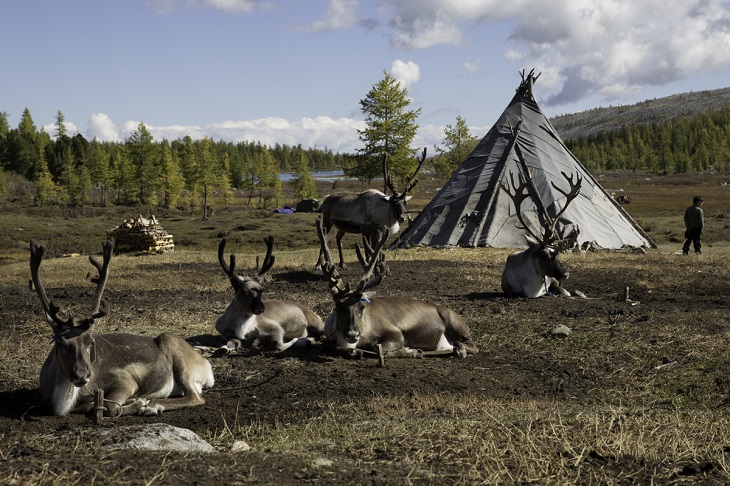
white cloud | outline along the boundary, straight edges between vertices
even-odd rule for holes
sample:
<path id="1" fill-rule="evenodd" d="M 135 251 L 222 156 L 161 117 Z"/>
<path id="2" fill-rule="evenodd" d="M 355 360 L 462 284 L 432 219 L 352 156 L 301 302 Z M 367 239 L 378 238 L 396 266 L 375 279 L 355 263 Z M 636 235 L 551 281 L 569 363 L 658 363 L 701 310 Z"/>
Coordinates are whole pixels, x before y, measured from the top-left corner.
<path id="1" fill-rule="evenodd" d="M 311 32 L 320 32 L 347 28 L 352 27 L 358 23 L 358 18 L 356 12 L 357 0 L 330 0 L 328 9 L 324 19 L 317 21 L 305 26 L 295 28 L 296 31 Z"/>
<path id="2" fill-rule="evenodd" d="M 259 0 L 146 0 L 147 5 L 159 14 L 170 14 L 176 11 L 181 3 L 190 8 L 212 9 L 232 13 L 246 13 L 251 12 L 257 9 L 265 8 L 269 5 Z"/>
<path id="3" fill-rule="evenodd" d="M 55 139 L 58 135 L 57 124 L 53 123 L 49 124 L 42 125 L 42 129 L 50 136 Z M 72 137 L 79 133 L 78 129 L 74 123 L 70 122 L 64 122 L 65 131 L 68 136 Z"/>
<path id="4" fill-rule="evenodd" d="M 283 118 L 275 117 L 241 121 L 227 121 L 211 124 L 203 127 L 178 125 L 166 126 L 145 125 L 156 141 L 165 139 L 174 140 L 189 136 L 193 139 L 198 140 L 207 137 L 215 141 L 221 140 L 234 143 L 245 141 L 253 141 L 272 146 L 278 143 L 292 146 L 301 145 L 306 148 L 328 148 L 336 152 L 353 152 L 360 147 L 358 131 L 366 128 L 365 122 L 347 118 L 334 119 L 326 116 L 320 116 L 312 118 L 303 118 L 293 123 Z M 106 114 L 95 113 L 90 119 L 86 137 L 90 140 L 95 137 L 101 141 L 124 141 L 139 127 L 140 121 L 125 121 L 119 129 Z"/>
<path id="5" fill-rule="evenodd" d="M 478 73 L 481 69 L 481 60 L 475 60 L 477 61 L 469 62 L 465 62 L 463 65 L 468 74 L 471 75 Z"/>
<path id="6" fill-rule="evenodd" d="M 407 88 L 418 82 L 420 79 L 420 68 L 414 61 L 408 61 L 396 60 L 391 63 L 391 67 L 390 71 L 393 77 L 400 82 L 403 86 Z"/>
<path id="7" fill-rule="evenodd" d="M 630 95 L 649 85 L 662 85 L 685 78 L 698 72 L 724 68 L 730 65 L 730 11 L 726 0 L 569 0 L 538 2 L 531 0 L 514 0 L 508 3 L 495 0 L 425 0 L 419 3 L 408 0 L 387 0 L 387 9 L 381 10 L 392 14 L 393 44 L 412 49 L 422 49 L 441 44 L 460 45 L 464 35 L 477 36 L 480 30 L 492 28 L 505 23 L 512 25 L 509 40 L 515 44 L 503 53 L 505 59 L 542 72 L 541 87 L 552 86 L 557 92 L 549 99 L 549 103 L 566 103 L 591 94 L 599 94 L 608 99 Z"/>
<path id="8" fill-rule="evenodd" d="M 106 114 L 100 113 L 93 113 L 90 117 L 87 125 L 86 136 L 87 140 L 92 140 L 96 138 L 101 141 L 111 141 L 116 142 L 121 140 L 116 126 L 113 122 Z"/>

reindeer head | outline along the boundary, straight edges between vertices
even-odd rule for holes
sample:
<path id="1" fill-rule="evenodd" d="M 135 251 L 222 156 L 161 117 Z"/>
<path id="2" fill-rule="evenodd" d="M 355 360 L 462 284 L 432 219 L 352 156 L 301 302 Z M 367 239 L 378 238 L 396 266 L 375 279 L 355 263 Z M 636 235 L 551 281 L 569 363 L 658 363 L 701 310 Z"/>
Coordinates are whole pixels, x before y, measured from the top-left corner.
<path id="1" fill-rule="evenodd" d="M 324 275 L 328 280 L 331 294 L 335 304 L 335 317 L 337 329 L 348 343 L 355 344 L 360 336 L 360 324 L 365 308 L 369 301 L 365 291 L 378 285 L 382 280 L 387 272 L 387 267 L 381 251 L 389 235 L 389 230 L 385 229 L 374 248 L 370 246 L 367 238 L 363 236 L 363 244 L 366 248 L 364 257 L 357 246 L 357 253 L 365 271 L 357 285 L 353 288 L 340 277 L 332 260 L 325 236 L 323 226 L 322 219 L 318 218 L 316 223 L 322 251 L 321 267 Z"/>
<path id="2" fill-rule="evenodd" d="M 247 277 L 237 274 L 235 270 L 236 262 L 236 257 L 234 253 L 229 256 L 230 266 L 225 264 L 224 255 L 224 251 L 226 244 L 226 239 L 222 239 L 219 245 L 218 254 L 219 263 L 229 279 L 235 293 L 234 300 L 239 307 L 244 311 L 259 315 L 263 313 L 265 309 L 262 299 L 263 288 L 262 283 L 266 272 L 273 266 L 275 259 L 272 255 L 273 243 L 273 237 L 269 236 L 263 239 L 267 247 L 267 252 L 264 261 L 260 270 L 256 277 Z"/>
<path id="3" fill-rule="evenodd" d="M 398 223 L 404 223 L 406 220 L 406 203 L 413 197 L 407 194 L 416 186 L 419 180 L 414 178 L 420 170 L 426 158 L 426 148 L 423 149 L 422 156 L 416 169 L 412 175 L 408 179 L 402 192 L 397 191 L 387 167 L 387 153 L 383 157 L 383 174 L 385 184 L 391 192 L 391 195 L 382 197 L 382 200 L 390 203 L 391 214 Z"/>
<path id="4" fill-rule="evenodd" d="M 91 364 L 96 360 L 95 343 L 92 330 L 99 320 L 107 314 L 109 309 L 106 303 L 102 298 L 108 275 L 108 267 L 113 254 L 114 240 L 110 239 L 102 243 L 103 251 L 103 263 L 99 263 L 96 259 L 90 256 L 89 260 L 97 270 L 98 276 L 92 280 L 97 286 L 94 297 L 92 312 L 88 317 L 78 318 L 68 314 L 64 318 L 59 315 L 61 308 L 49 300 L 39 274 L 39 270 L 46 248 L 31 241 L 30 246 L 30 265 L 32 282 L 40 299 L 46 319 L 53 331 L 54 350 L 57 361 L 67 379 L 76 387 L 83 387 L 91 380 L 92 370 Z"/>

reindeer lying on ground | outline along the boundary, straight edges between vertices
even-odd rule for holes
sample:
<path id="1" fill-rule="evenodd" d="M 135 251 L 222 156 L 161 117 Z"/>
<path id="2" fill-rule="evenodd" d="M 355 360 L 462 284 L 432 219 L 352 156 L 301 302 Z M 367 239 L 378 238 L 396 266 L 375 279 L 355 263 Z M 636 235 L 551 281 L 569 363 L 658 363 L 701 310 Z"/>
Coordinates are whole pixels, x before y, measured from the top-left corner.
<path id="1" fill-rule="evenodd" d="M 265 273 L 273 266 L 275 258 L 272 254 L 274 238 L 270 236 L 264 240 L 267 246 L 267 253 L 257 277 L 242 277 L 235 272 L 235 254 L 230 255 L 230 266 L 226 265 L 224 258 L 226 239 L 220 242 L 218 252 L 219 263 L 229 279 L 234 291 L 234 297 L 216 323 L 216 328 L 223 338 L 227 340 L 227 344 L 216 351 L 215 356 L 221 356 L 241 347 L 282 351 L 291 347 L 303 347 L 322 337 L 324 326 L 322 319 L 310 309 L 295 302 L 278 300 L 262 300 L 263 288 L 262 284 Z"/>
<path id="2" fill-rule="evenodd" d="M 479 351 L 471 339 L 469 330 L 458 315 L 450 309 L 423 301 L 402 297 L 368 297 L 364 292 L 380 284 L 388 271 L 381 251 L 389 235 L 389 230 L 385 230 L 373 249 L 368 252 L 369 261 L 365 262 L 365 270 L 359 282 L 354 288 L 342 281 L 332 261 L 325 237 L 322 220 L 317 219 L 317 228 L 323 254 L 322 269 L 328 280 L 335 307 L 325 324 L 325 333 L 327 341 L 339 349 L 353 351 L 357 349 L 372 351 L 380 344 L 385 355 L 392 357 L 422 357 L 429 354 L 451 354 L 462 358 Z M 367 239 L 363 239 L 367 246 Z"/>
<path id="3" fill-rule="evenodd" d="M 114 240 L 106 240 L 103 245 L 103 264 L 89 256 L 90 263 L 98 270 L 98 277 L 93 280 L 97 285 L 90 317 L 79 318 L 69 315 L 61 317 L 59 307 L 49 300 L 39 275 L 39 270 L 45 249 L 34 242 L 30 243 L 30 264 L 32 281 L 40 299 L 45 317 L 52 329 L 54 345 L 42 368 L 40 376 L 40 394 L 44 400 L 50 402 L 55 415 L 90 412 L 94 407 L 94 391 L 100 388 L 104 393 L 104 416 L 113 417 L 132 414 L 157 415 L 166 410 L 174 410 L 203 404 L 202 390 L 213 386 L 214 379 L 210 363 L 181 338 L 164 332 L 155 338 L 129 334 L 92 334 L 92 330 L 107 313 L 109 308 L 102 298 L 108 276 L 108 267 L 113 254 Z"/>
<path id="4" fill-rule="evenodd" d="M 549 294 L 567 296 L 572 296 L 560 284 L 569 277 L 569 271 L 560 260 L 557 248 L 562 247 L 556 235 L 556 224 L 570 203 L 579 195 L 582 179 L 579 174 L 573 181 L 573 176 L 568 177 L 563 171 L 563 175 L 571 187 L 567 193 L 552 183 L 553 187 L 566 196 L 566 203 L 556 216 L 552 218 L 545 210 L 543 215 L 546 225 L 542 236 L 538 237 L 529 228 L 522 215 L 521 204 L 529 195 L 528 182 L 519 174 L 519 186 L 515 185 L 513 174 L 510 171 L 510 180 L 514 193 L 510 192 L 510 187 L 506 185 L 500 186 L 513 201 L 518 219 L 521 225 L 517 227 L 523 229 L 529 234 L 525 234 L 528 244 L 527 249 L 508 256 L 501 280 L 502 291 L 510 297 L 521 297 L 534 298 Z"/>
<path id="5" fill-rule="evenodd" d="M 346 233 L 362 234 L 370 239 L 371 232 L 389 228 L 391 234 L 395 234 L 400 230 L 400 225 L 406 221 L 406 202 L 411 198 L 408 194 L 418 182 L 415 178 L 426 158 L 426 149 L 424 148 L 419 164 L 415 171 L 408 179 L 402 193 L 397 191 L 387 168 L 387 156 L 383 156 L 383 171 L 385 184 L 393 194 L 387 195 L 373 188 L 356 195 L 331 195 L 326 197 L 322 204 L 322 217 L 326 236 L 330 233 L 333 226 L 337 229 L 336 238 L 339 255 L 339 268 L 345 268 L 341 241 Z"/>

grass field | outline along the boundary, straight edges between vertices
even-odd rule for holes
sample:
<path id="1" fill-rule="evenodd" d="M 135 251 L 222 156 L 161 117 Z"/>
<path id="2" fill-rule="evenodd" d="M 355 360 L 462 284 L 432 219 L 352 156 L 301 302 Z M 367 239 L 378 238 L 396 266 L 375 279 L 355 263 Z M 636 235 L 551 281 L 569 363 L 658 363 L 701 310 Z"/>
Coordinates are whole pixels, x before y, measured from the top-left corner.
<path id="1" fill-rule="evenodd" d="M 460 312 L 481 352 L 465 359 L 391 360 L 381 369 L 371 360 L 354 361 L 322 354 L 319 349 L 288 353 L 245 352 L 212 361 L 217 383 L 203 406 L 150 418 L 125 417 L 105 422 L 105 429 L 159 421 L 192 429 L 218 449 L 213 455 L 160 452 L 103 451 L 93 438 L 94 424 L 86 417 L 51 417 L 40 406 L 37 391 L 38 371 L 49 350 L 49 329 L 42 321 L 38 298 L 28 290 L 28 241 L 33 238 L 48 245 L 50 257 L 41 268 L 46 286 L 70 309 L 88 308 L 87 259 L 61 255 L 97 253 L 107 230 L 147 209 L 5 206 L 0 212 L 0 325 L 5 337 L 0 345 L 0 484 L 62 484 L 104 482 L 110 484 L 324 483 L 329 484 L 727 484 L 730 480 L 730 298 L 730 185 L 730 174 L 660 175 L 598 174 L 602 186 L 631 196 L 626 208 L 659 245 L 645 254 L 614 252 L 564 255 L 572 274 L 566 287 L 584 291 L 590 299 L 507 299 L 499 290 L 499 277 L 509 249 L 403 249 L 387 254 L 391 273 L 377 289 L 379 294 L 408 296 L 440 303 Z M 243 274 L 255 273 L 255 256 L 264 254 L 263 235 L 274 234 L 276 261 L 265 297 L 297 300 L 325 316 L 333 305 L 322 277 L 313 269 L 318 250 L 313 214 L 282 215 L 235 205 L 228 209 L 217 208 L 209 220 L 176 211 L 155 212 L 162 225 L 175 239 L 176 251 L 160 255 L 115 255 L 107 293 L 113 307 L 100 332 L 124 331 L 151 335 L 170 330 L 200 344 L 216 339 L 213 324 L 231 297 L 230 285 L 218 266 L 215 248 L 225 236 Z M 705 197 L 706 226 L 704 255 L 677 255 L 683 232 L 682 213 L 696 193 Z M 429 200 L 440 182 L 423 180 L 411 207 L 416 210 Z M 550 332 L 559 323 L 573 331 L 564 339 Z M 231 452 L 241 440 L 252 446 L 250 452 Z M 357 264 L 343 274 L 347 280 L 357 279 Z M 346 189 L 360 190 L 359 183 L 340 183 Z M 355 263 L 354 251 L 348 250 L 346 260 Z M 627 286 L 632 300 L 620 299 Z"/>

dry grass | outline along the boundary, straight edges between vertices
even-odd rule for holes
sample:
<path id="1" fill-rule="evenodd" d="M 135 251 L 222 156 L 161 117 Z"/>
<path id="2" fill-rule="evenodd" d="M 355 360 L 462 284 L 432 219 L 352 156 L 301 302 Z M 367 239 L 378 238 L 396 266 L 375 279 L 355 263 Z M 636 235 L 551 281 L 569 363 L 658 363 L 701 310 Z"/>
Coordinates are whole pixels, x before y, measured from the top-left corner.
<path id="1" fill-rule="evenodd" d="M 355 403 L 323 404 L 324 413 L 303 423 L 230 423 L 212 439 L 220 448 L 228 448 L 234 441 L 243 440 L 256 448 L 280 453 L 303 452 L 328 458 L 346 458 L 371 468 L 385 458 L 397 459 L 418 472 L 417 476 L 434 482 L 493 483 L 547 482 L 560 484 L 573 483 L 611 483 L 629 481 L 641 474 L 656 474 L 652 471 L 643 471 L 640 463 L 617 474 L 614 469 L 595 467 L 625 457 L 642 458 L 655 466 L 690 462 L 713 461 L 726 475 L 730 471 L 724 441 L 730 431 L 730 419 L 726 413 L 708 410 L 687 412 L 679 409 L 661 409 L 608 406 L 596 408 L 579 407 L 547 401 L 496 401 L 466 394 L 456 397 L 448 395 L 373 398 Z M 438 469 L 441 464 L 449 464 L 448 472 Z"/>
<path id="2" fill-rule="evenodd" d="M 730 398 L 730 318 L 726 306 L 730 256 L 730 230 L 726 213 L 730 207 L 729 189 L 713 184 L 648 184 L 640 180 L 610 179 L 631 195 L 630 212 L 650 229 L 660 248 L 643 255 L 609 253 L 571 254 L 564 257 L 572 272 L 567 288 L 584 290 L 592 300 L 568 300 L 558 308 L 547 298 L 532 302 L 496 298 L 502 266 L 509 249 L 413 249 L 387 253 L 393 268 L 407 269 L 407 263 L 426 263 L 448 269 L 448 275 L 422 274 L 418 297 L 446 303 L 462 312 L 489 363 L 476 389 L 461 392 L 380 394 L 376 388 L 365 398 L 322 398 L 280 418 L 240 409 L 234 401 L 198 431 L 220 450 L 219 469 L 195 476 L 217 478 L 227 474 L 242 482 L 263 481 L 253 460 L 295 462 L 310 471 L 316 458 L 334 462 L 337 468 L 400 471 L 399 483 L 467 484 L 484 483 L 597 484 L 668 483 L 687 479 L 721 484 L 730 481 L 730 416 L 726 405 Z M 113 310 L 101 329 L 153 335 L 165 330 L 191 337 L 211 335 L 213 323 L 230 299 L 230 285 L 219 269 L 215 249 L 222 236 L 228 238 L 227 253 L 236 253 L 240 273 L 255 274 L 256 255 L 264 255 L 263 234 L 275 234 L 276 274 L 296 277 L 283 294 L 275 282 L 267 288 L 268 297 L 291 298 L 326 314 L 332 303 L 320 280 L 307 281 L 318 253 L 311 214 L 287 218 L 239 208 L 206 221 L 172 214 L 162 224 L 182 242 L 175 252 L 154 256 L 118 255 L 114 257 L 107 293 Z M 124 219 L 118 211 L 64 217 L 54 214 L 48 218 L 31 210 L 0 214 L 0 226 L 8 230 L 0 250 L 0 307 L 6 339 L 0 340 L 0 390 L 9 401 L 16 391 L 36 389 L 39 365 L 50 350 L 49 329 L 41 320 L 40 306 L 13 310 L 5 300 L 28 291 L 27 239 L 34 238 L 49 244 L 55 256 L 84 248 L 98 254 L 103 231 Z M 104 482 L 125 484 L 185 482 L 182 473 L 192 467 L 181 454 L 157 455 L 155 467 L 139 472 L 133 465 L 137 455 L 97 454 L 82 429 L 60 444 L 57 431 L 26 435 L 22 422 L 0 440 L 0 484 L 75 484 L 94 481 L 92 475 L 54 457 L 57 453 L 88 455 Z M 75 309 L 91 305 L 86 274 L 91 268 L 86 257 L 48 258 L 40 269 L 49 293 L 67 291 L 71 296 L 61 302 Z M 502 397 L 488 393 L 521 358 L 539 363 L 559 363 L 571 373 L 546 396 L 504 388 Z M 685 258 L 675 255 L 685 197 L 701 191 L 707 202 L 708 235 L 705 255 Z M 216 380 L 236 386 L 259 383 L 269 377 L 267 368 L 247 370 L 245 358 L 214 361 Z M 405 277 L 396 272 L 383 283 L 383 292 L 398 293 Z M 225 453 L 240 439 L 255 449 L 247 457 Z M 574 330 L 569 338 L 557 341 L 549 332 L 558 323 Z M 278 359 L 270 367 L 298 372 L 305 364 Z M 670 305 L 672 296 L 689 296 L 686 307 Z M 636 306 L 617 300 L 627 286 Z M 184 296 L 175 306 L 156 305 L 173 295 Z M 435 284 L 439 278 L 455 282 L 453 288 Z M 354 251 L 347 250 L 346 261 L 355 262 Z M 90 224 L 84 237 L 79 219 Z M 357 267 L 344 273 L 356 279 Z M 693 306 L 692 296 L 706 304 Z M 334 480 L 320 472 L 319 480 Z"/>

